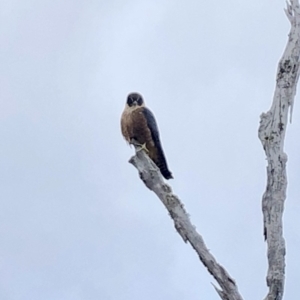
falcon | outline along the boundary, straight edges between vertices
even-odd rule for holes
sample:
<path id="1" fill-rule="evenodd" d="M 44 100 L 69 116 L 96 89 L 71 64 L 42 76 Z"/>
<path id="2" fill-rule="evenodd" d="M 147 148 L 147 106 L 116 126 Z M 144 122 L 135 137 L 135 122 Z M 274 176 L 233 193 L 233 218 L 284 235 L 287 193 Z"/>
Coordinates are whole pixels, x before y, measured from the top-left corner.
<path id="1" fill-rule="evenodd" d="M 159 169 L 164 178 L 169 179 L 173 178 L 172 173 L 169 171 L 163 149 L 161 144 L 158 127 L 155 118 L 153 114 L 145 105 L 143 98 L 140 94 L 136 93 L 132 93 L 128 95 L 125 107 L 121 117 L 121 128 L 122 134 L 126 140 L 129 144 L 138 143 L 146 152 Z"/>

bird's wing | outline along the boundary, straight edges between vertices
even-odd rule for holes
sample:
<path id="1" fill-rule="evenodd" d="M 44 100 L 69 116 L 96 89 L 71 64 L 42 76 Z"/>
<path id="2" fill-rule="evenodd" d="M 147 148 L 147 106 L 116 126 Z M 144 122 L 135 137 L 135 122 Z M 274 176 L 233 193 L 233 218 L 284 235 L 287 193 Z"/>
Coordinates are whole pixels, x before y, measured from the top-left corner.
<path id="1" fill-rule="evenodd" d="M 155 118 L 153 114 L 148 108 L 144 107 L 143 108 L 142 112 L 147 122 L 148 127 L 151 133 L 152 138 L 155 145 L 161 147 L 160 139 L 159 136 L 159 132 L 157 124 Z"/>
<path id="2" fill-rule="evenodd" d="M 159 168 L 163 176 L 167 179 L 173 178 L 171 173 L 168 168 L 167 163 L 162 146 L 160 140 L 158 127 L 155 118 L 153 114 L 148 108 L 144 107 L 143 108 L 142 112 L 147 122 L 147 125 L 151 133 L 152 140 L 153 140 L 156 150 L 155 149 L 155 154 L 153 156 L 154 161 Z"/>

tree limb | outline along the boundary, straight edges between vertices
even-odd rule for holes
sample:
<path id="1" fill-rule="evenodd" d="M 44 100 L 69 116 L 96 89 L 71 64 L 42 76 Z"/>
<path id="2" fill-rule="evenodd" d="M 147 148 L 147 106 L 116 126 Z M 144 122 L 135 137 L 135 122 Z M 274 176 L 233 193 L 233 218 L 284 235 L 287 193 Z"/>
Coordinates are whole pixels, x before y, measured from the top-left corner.
<path id="1" fill-rule="evenodd" d="M 221 289 L 214 286 L 222 300 L 242 300 L 242 298 L 238 291 L 237 285 L 224 268 L 219 264 L 217 262 L 213 255 L 208 250 L 201 236 L 192 224 L 188 215 L 183 205 L 177 196 L 172 193 L 171 187 L 164 182 L 159 170 L 145 152 L 136 147 L 136 155 L 131 158 L 129 162 L 135 166 L 138 169 L 140 177 L 147 187 L 156 194 L 165 206 L 174 222 L 175 228 L 185 242 L 189 242 L 198 255 L 201 261 L 218 283 Z"/>
<path id="2" fill-rule="evenodd" d="M 267 168 L 267 186 L 262 201 L 262 205 L 264 224 L 264 235 L 267 242 L 268 267 L 267 280 L 267 285 L 270 291 L 264 300 L 281 300 L 283 297 L 285 273 L 285 243 L 282 232 L 282 218 L 286 196 L 287 182 L 286 168 L 287 156 L 283 151 L 284 145 L 285 134 L 288 121 L 288 111 L 290 107 L 290 121 L 292 118 L 292 113 L 294 100 L 299 74 L 300 38 L 300 9 L 298 0 L 292 0 L 287 5 L 285 12 L 291 24 L 288 43 L 278 66 L 276 85 L 272 106 L 268 112 L 261 115 L 259 130 L 259 138 L 266 154 L 268 163 Z"/>

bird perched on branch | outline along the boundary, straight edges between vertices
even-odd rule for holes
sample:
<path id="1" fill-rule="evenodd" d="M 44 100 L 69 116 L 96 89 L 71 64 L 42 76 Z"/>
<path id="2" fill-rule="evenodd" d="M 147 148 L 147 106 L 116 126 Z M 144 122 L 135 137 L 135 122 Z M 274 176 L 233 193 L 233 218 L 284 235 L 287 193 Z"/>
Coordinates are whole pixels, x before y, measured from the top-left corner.
<path id="1" fill-rule="evenodd" d="M 172 174 L 168 168 L 167 163 L 160 140 L 158 127 L 154 116 L 152 112 L 146 107 L 143 99 L 141 95 L 137 93 L 132 93 L 128 95 L 126 105 L 121 117 L 121 127 L 122 133 L 124 137 L 129 144 L 133 144 L 141 146 L 141 149 L 145 150 L 148 155 L 157 166 L 160 170 L 164 178 L 169 179 L 173 178 Z"/>

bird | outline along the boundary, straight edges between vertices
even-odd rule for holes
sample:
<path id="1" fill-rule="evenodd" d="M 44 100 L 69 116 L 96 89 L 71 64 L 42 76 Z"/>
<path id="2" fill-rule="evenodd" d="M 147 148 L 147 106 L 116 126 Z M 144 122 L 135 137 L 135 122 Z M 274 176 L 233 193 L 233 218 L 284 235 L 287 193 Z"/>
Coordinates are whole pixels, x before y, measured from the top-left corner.
<path id="1" fill-rule="evenodd" d="M 138 93 L 135 92 L 128 95 L 124 110 L 121 117 L 121 127 L 122 135 L 129 144 L 139 143 L 138 144 L 148 155 L 157 166 L 165 179 L 172 179 L 173 176 L 168 167 L 163 149 L 157 124 L 153 113 L 145 105 L 143 97 Z"/>

